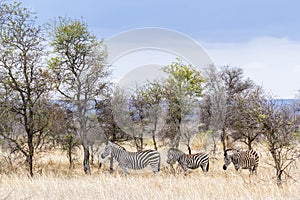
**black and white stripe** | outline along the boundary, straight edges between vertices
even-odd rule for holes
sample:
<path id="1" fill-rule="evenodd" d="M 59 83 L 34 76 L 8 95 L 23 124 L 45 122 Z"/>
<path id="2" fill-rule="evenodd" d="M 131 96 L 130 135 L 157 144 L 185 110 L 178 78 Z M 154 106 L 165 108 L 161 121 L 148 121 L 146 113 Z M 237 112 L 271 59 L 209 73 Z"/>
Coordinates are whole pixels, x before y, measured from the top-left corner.
<path id="1" fill-rule="evenodd" d="M 254 171 L 256 174 L 259 161 L 259 157 L 257 153 L 253 150 L 241 151 L 229 149 L 225 151 L 224 156 L 224 162 L 223 169 L 226 170 L 229 164 L 232 162 L 237 172 L 240 168 L 244 169 L 248 169 L 251 175 Z"/>
<path id="2" fill-rule="evenodd" d="M 209 169 L 209 158 L 207 154 L 203 153 L 198 153 L 189 155 L 184 153 L 178 149 L 172 148 L 171 148 L 168 150 L 167 161 L 168 164 L 172 164 L 177 161 L 179 161 L 178 162 L 184 171 L 184 174 L 187 175 L 187 170 L 190 169 L 196 169 L 200 167 L 201 167 L 202 171 L 207 172 Z"/>
<path id="3" fill-rule="evenodd" d="M 160 155 L 158 151 L 152 150 L 148 150 L 136 152 L 130 152 L 126 151 L 126 149 L 116 144 L 109 141 L 105 148 L 104 152 L 101 154 L 101 158 L 103 159 L 110 154 L 114 158 L 115 158 L 126 175 L 128 175 L 128 169 L 142 169 L 149 165 L 150 165 L 152 169 L 155 174 L 159 172 L 160 170 Z"/>

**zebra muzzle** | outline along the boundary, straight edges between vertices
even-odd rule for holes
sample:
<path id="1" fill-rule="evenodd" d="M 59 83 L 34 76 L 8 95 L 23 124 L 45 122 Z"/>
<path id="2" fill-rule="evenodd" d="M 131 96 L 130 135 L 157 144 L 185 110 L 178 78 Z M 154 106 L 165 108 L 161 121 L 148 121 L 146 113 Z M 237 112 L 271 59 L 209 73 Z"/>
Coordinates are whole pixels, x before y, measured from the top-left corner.
<path id="1" fill-rule="evenodd" d="M 227 167 L 224 163 L 223 168 L 224 171 L 225 169 L 226 171 Z"/>

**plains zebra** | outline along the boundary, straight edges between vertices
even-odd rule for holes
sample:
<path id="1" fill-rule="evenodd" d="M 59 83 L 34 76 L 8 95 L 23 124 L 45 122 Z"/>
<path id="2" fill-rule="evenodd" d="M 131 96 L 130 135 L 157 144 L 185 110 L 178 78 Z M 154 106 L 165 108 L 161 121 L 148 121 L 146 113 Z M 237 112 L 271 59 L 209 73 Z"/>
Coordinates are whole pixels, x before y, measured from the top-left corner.
<path id="1" fill-rule="evenodd" d="M 136 152 L 127 152 L 125 148 L 118 145 L 114 143 L 109 141 L 105 148 L 104 152 L 100 155 L 103 160 L 107 155 L 111 154 L 112 157 L 116 159 L 126 176 L 127 174 L 128 176 L 128 169 L 142 169 L 149 165 L 151 166 L 153 171 L 155 174 L 160 171 L 160 153 L 154 150 L 148 150 Z"/>
<path id="2" fill-rule="evenodd" d="M 257 153 L 253 150 L 241 151 L 229 149 L 227 149 L 224 154 L 224 162 L 223 169 L 226 170 L 229 164 L 232 162 L 237 172 L 239 169 L 240 168 L 245 169 L 249 169 L 250 174 L 256 173 L 259 161 L 259 157 Z"/>
<path id="3" fill-rule="evenodd" d="M 207 172 L 208 172 L 209 168 L 209 159 L 208 155 L 203 153 L 191 154 L 191 155 L 183 153 L 183 152 L 178 149 L 172 148 L 171 147 L 168 151 L 167 158 L 167 163 L 170 164 L 174 163 L 174 162 L 178 161 L 178 162 L 184 171 L 184 174 L 187 175 L 187 169 L 195 169 L 201 167 L 202 171 Z"/>

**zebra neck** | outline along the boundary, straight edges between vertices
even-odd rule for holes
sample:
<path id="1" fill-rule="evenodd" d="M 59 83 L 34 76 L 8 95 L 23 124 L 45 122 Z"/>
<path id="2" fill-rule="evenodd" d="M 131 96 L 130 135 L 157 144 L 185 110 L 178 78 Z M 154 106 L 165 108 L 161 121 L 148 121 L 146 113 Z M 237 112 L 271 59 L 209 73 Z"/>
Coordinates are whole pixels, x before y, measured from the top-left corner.
<path id="1" fill-rule="evenodd" d="M 114 149 L 111 154 L 113 158 L 114 157 L 118 162 L 120 159 L 120 157 L 127 151 L 125 151 L 122 149 Z"/>
<path id="2" fill-rule="evenodd" d="M 178 153 L 176 156 L 176 160 L 179 161 L 179 160 L 184 158 L 185 157 L 187 156 L 183 153 L 179 152 Z"/>

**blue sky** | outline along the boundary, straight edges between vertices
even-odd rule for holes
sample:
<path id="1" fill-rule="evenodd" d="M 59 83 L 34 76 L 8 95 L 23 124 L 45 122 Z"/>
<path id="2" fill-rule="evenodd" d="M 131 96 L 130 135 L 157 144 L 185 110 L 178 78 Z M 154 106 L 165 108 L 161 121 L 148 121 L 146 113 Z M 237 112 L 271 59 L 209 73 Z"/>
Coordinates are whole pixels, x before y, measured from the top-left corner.
<path id="1" fill-rule="evenodd" d="M 245 74 L 278 98 L 294 98 L 300 88 L 300 52 L 300 1 L 253 0 L 249 1 L 234 0 L 204 1 L 151 0 L 153 1 L 137 0 L 120 1 L 114 0 L 87 0 L 83 1 L 61 0 L 23 0 L 23 5 L 30 8 L 37 13 L 39 23 L 44 23 L 58 16 L 65 16 L 75 18 L 83 18 L 95 34 L 100 37 L 107 38 L 126 30 L 145 27 L 158 27 L 171 29 L 182 33 L 198 41 L 215 63 L 220 66 L 227 65 L 239 66 L 244 69 Z"/>
<path id="2" fill-rule="evenodd" d="M 194 38 L 198 37 L 208 42 L 236 42 L 247 41 L 255 37 L 267 36 L 278 37 L 287 37 L 291 39 L 300 40 L 300 15 L 299 11 L 300 1 L 255 0 L 247 1 L 234 0 L 204 1 L 194 0 L 190 1 L 164 0 L 130 0 L 126 1 L 114 0 L 87 0 L 83 1 L 61 0 L 27 0 L 23 2 L 25 6 L 30 7 L 38 14 L 40 21 L 45 21 L 56 16 L 83 17 L 88 23 L 91 28 L 101 32 L 102 37 L 108 37 L 113 34 L 133 28 L 146 27 L 160 27 L 172 29 L 182 32 Z"/>

